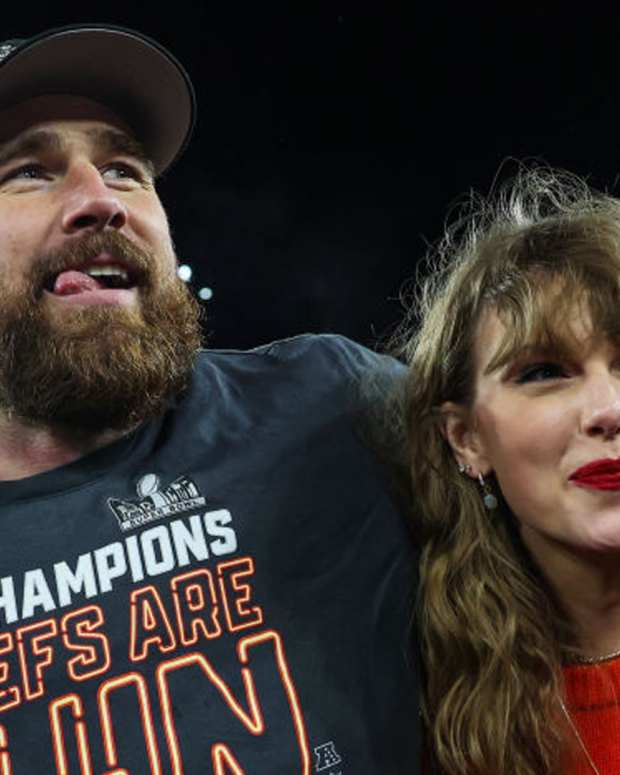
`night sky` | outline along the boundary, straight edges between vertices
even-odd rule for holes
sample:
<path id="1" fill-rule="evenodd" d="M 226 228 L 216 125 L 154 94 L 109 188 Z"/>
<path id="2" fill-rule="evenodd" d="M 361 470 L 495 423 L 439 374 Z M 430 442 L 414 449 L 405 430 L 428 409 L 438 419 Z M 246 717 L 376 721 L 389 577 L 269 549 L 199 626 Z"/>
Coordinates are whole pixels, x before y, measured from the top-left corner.
<path id="1" fill-rule="evenodd" d="M 211 287 L 206 329 L 210 346 L 244 348 L 303 332 L 340 332 L 371 346 L 386 336 L 401 317 L 399 293 L 429 243 L 438 239 L 447 211 L 471 188 L 485 194 L 496 176 L 515 172 L 508 159 L 538 159 L 585 176 L 594 186 L 618 193 L 620 181 L 618 83 L 618 12 L 589 17 L 588 8 L 546 3 L 488 10 L 461 3 L 395 3 L 325 2 L 277 4 L 266 2 L 169 3 L 160 9 L 152 2 L 88 4 L 64 0 L 61 7 L 3 4 L 3 39 L 30 36 L 52 26 L 83 22 L 114 23 L 138 29 L 163 43 L 183 62 L 195 84 L 200 109 L 191 148 L 160 182 L 160 193 L 170 216 L 179 259 L 193 268 L 192 288 Z"/>

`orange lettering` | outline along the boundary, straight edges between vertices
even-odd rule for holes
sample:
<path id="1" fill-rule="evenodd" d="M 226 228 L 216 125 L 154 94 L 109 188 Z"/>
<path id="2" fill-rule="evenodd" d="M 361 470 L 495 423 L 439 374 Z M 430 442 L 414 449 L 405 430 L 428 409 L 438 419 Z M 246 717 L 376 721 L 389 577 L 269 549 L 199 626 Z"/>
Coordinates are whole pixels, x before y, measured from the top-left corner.
<path id="1" fill-rule="evenodd" d="M 254 564 L 251 558 L 247 557 L 217 564 L 217 569 L 222 600 L 224 605 L 228 628 L 231 632 L 261 624 L 263 620 L 263 613 L 259 606 L 248 606 L 251 600 L 252 590 L 249 584 L 240 580 L 245 577 L 252 576 L 254 572 Z"/>
<path id="2" fill-rule="evenodd" d="M 162 771 L 148 690 L 145 678 L 137 673 L 129 673 L 104 682 L 98 692 L 99 709 L 107 764 L 112 767 L 118 767 L 118 756 L 110 708 L 109 696 L 112 692 L 124 687 L 133 685 L 136 690 L 150 770 L 151 775 L 161 775 Z M 126 773 L 124 769 L 115 769 L 113 773 Z"/>
<path id="3" fill-rule="evenodd" d="M 195 653 L 163 662 L 157 669 L 157 682 L 165 731 L 171 758 L 173 775 L 184 775 L 183 758 L 174 720 L 173 705 L 169 687 L 169 675 L 178 670 L 191 667 L 199 667 L 217 691 L 224 703 L 251 735 L 257 736 L 265 733 L 265 723 L 252 672 L 249 666 L 242 667 L 241 674 L 245 692 L 245 708 L 233 695 L 230 688 L 208 659 L 203 654 Z M 310 775 L 310 756 L 306 731 L 299 703 L 286 661 L 280 636 L 275 631 L 267 631 L 241 640 L 237 649 L 242 665 L 248 665 L 250 651 L 260 645 L 266 644 L 271 646 L 291 713 L 300 757 L 301 775 Z M 233 775 L 243 775 L 243 770 L 228 748 L 221 741 L 214 741 L 211 752 L 217 775 L 225 775 L 224 767 L 232 768 Z"/>
<path id="4" fill-rule="evenodd" d="M 21 700 L 21 695 L 19 687 L 14 684 L 6 688 L 0 689 L 0 712 L 4 711 L 19 704 Z M 5 654 L 11 652 L 14 648 L 12 635 L 9 633 L 4 633 L 0 635 L 0 654 Z M 0 663 L 0 685 L 4 684 L 9 678 L 9 662 L 2 660 Z"/>
<path id="5" fill-rule="evenodd" d="M 8 736 L 4 726 L 0 724 L 0 775 L 12 775 L 13 770 L 11 760 L 10 753 L 8 749 Z"/>
<path id="6" fill-rule="evenodd" d="M 104 615 L 102 609 L 98 606 L 93 605 L 75 611 L 64 616 L 61 621 L 61 630 L 64 643 L 68 650 L 76 652 L 78 655 L 68 660 L 67 665 L 68 674 L 74 681 L 81 681 L 89 679 L 108 670 L 110 663 L 110 652 L 108 638 L 103 632 L 97 632 L 104 622 Z"/>
<path id="7" fill-rule="evenodd" d="M 226 775 L 231 772 L 234 775 L 245 775 L 244 771 L 235 758 L 227 746 L 221 744 L 213 745 L 212 752 L 212 758 L 213 768 L 215 775 Z"/>
<path id="8" fill-rule="evenodd" d="M 129 656 L 132 661 L 140 661 L 145 659 L 148 655 L 149 648 L 153 645 L 163 652 L 168 652 L 176 647 L 175 636 L 162 601 L 158 592 L 154 586 L 148 586 L 132 591 L 130 599 L 130 643 Z"/>
<path id="9" fill-rule="evenodd" d="M 66 707 L 70 710 L 73 721 L 73 729 L 77 744 L 81 775 L 92 775 L 93 769 L 82 701 L 78 695 L 70 694 L 58 698 L 51 703 L 49 707 L 50 726 L 52 733 L 52 739 L 57 775 L 69 775 L 68 761 L 62 722 L 61 713 Z"/>
<path id="10" fill-rule="evenodd" d="M 186 646 L 191 645 L 197 642 L 201 633 L 207 639 L 218 637 L 222 632 L 218 619 L 219 607 L 217 603 L 217 594 L 210 570 L 202 568 L 176 577 L 171 582 L 178 626 L 181 643 Z"/>
<path id="11" fill-rule="evenodd" d="M 50 645 L 42 646 L 42 642 L 51 638 L 57 634 L 57 624 L 55 619 L 48 619 L 35 624 L 19 628 L 17 632 L 18 649 L 22 675 L 25 697 L 30 700 L 43 695 L 45 690 L 43 678 L 44 671 L 53 662 L 54 650 Z M 34 664 L 34 675 L 30 673 L 31 660 Z"/>

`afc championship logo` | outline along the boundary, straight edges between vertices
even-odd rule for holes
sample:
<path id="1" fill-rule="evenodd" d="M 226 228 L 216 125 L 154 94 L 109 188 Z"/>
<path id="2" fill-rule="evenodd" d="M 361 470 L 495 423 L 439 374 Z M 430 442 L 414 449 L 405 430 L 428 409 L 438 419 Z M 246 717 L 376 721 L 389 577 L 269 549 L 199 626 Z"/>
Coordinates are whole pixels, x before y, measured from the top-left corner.
<path id="1" fill-rule="evenodd" d="M 122 531 L 126 531 L 165 517 L 175 516 L 205 505 L 206 500 L 201 494 L 196 484 L 190 477 L 183 475 L 161 490 L 159 476 L 152 474 L 145 474 L 138 482 L 136 488 L 139 498 L 128 500 L 116 498 L 108 498 L 108 505 L 117 518 Z"/>
<path id="2" fill-rule="evenodd" d="M 329 770 L 336 765 L 342 763 L 342 758 L 337 752 L 333 741 L 328 742 L 314 747 L 314 753 L 316 757 L 315 766 L 315 772 L 319 773 L 323 771 Z M 325 775 L 340 775 L 340 772 L 333 772 Z"/>

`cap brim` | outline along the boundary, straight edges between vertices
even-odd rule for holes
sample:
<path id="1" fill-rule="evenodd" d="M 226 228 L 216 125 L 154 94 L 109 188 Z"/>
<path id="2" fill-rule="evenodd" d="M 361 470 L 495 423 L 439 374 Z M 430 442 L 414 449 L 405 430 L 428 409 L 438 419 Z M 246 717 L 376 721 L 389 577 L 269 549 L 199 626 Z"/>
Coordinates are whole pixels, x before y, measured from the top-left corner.
<path id="1" fill-rule="evenodd" d="M 94 24 L 57 28 L 32 38 L 8 55 L 0 65 L 0 110 L 35 96 L 47 94 L 75 94 L 95 100 L 110 108 L 127 122 L 143 145 L 159 174 L 169 167 L 182 152 L 189 141 L 195 120 L 195 94 L 189 77 L 180 63 L 165 49 L 147 36 L 125 28 Z"/>

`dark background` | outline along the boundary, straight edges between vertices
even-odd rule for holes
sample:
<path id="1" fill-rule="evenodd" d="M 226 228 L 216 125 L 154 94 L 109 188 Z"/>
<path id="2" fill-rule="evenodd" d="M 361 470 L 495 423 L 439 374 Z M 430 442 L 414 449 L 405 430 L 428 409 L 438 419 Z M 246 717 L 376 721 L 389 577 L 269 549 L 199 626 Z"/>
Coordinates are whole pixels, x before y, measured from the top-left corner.
<path id="1" fill-rule="evenodd" d="M 93 5 L 64 0 L 61 5 L 3 4 L 3 39 L 34 34 L 48 27 L 80 22 L 107 22 L 135 28 L 159 40 L 185 64 L 196 86 L 200 116 L 191 148 L 160 183 L 160 193 L 169 212 L 180 262 L 193 266 L 193 288 L 211 287 L 214 297 L 207 303 L 209 344 L 219 347 L 248 347 L 301 332 L 335 331 L 371 345 L 387 335 L 402 315 L 398 294 L 429 243 L 437 239 L 450 206 L 470 188 L 487 193 L 505 158 L 537 158 L 585 176 L 596 187 L 617 192 L 620 167 L 618 148 L 618 13 L 589 15 L 590 7 L 540 3 L 535 7 L 466 7 L 461 3 L 395 3 L 325 2 L 277 4 L 257 2 L 195 3 L 109 2 Z M 499 175 L 511 174 L 508 162 Z"/>

